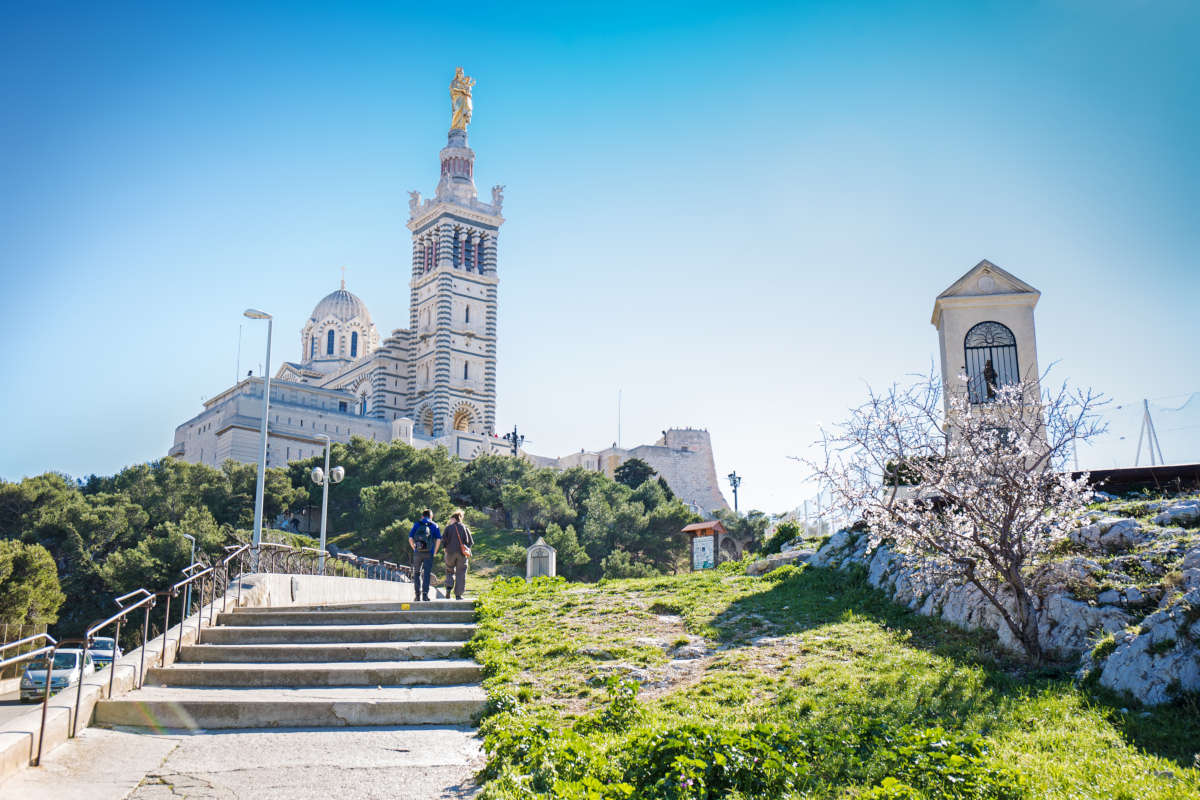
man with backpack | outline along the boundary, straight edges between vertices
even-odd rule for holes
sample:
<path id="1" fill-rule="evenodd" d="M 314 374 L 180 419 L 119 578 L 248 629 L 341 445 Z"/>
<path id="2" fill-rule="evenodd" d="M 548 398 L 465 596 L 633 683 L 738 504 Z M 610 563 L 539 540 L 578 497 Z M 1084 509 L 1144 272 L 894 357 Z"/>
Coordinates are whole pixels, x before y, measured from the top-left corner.
<path id="1" fill-rule="evenodd" d="M 452 590 L 456 599 L 462 599 L 465 588 L 465 580 L 473 539 L 469 530 L 462 521 L 464 511 L 456 510 L 451 514 L 452 521 L 446 528 L 443 540 L 446 574 L 445 593 L 448 598 Z"/>
<path id="2" fill-rule="evenodd" d="M 422 518 L 415 523 L 410 532 L 408 541 L 412 550 L 412 566 L 415 600 L 420 601 L 429 601 L 429 591 L 432 575 L 434 557 L 439 549 L 442 537 L 441 531 L 432 519 L 432 511 L 428 509 L 423 511 Z"/>

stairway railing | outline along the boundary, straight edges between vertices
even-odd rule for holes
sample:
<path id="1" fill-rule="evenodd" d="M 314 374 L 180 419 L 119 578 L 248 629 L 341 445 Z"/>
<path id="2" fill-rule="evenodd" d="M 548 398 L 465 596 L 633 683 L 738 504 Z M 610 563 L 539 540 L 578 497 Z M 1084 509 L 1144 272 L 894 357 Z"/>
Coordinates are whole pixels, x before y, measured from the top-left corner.
<path id="1" fill-rule="evenodd" d="M 172 599 L 189 586 L 197 587 L 196 642 L 200 637 L 207 607 L 207 626 L 212 627 L 218 592 L 221 597 L 221 611 L 225 611 L 231 587 L 236 581 L 235 607 L 240 606 L 243 578 L 249 573 L 246 567 L 257 564 L 257 572 L 280 574 L 336 576 L 395 582 L 411 582 L 411 569 L 394 563 L 312 548 L 263 542 L 257 549 L 248 544 L 226 546 L 226 556 L 210 564 L 201 559 L 181 570 L 184 578 L 163 591 L 153 592 L 141 587 L 114 599 L 120 611 L 107 618 L 94 622 L 87 627 L 82 638 L 59 640 L 45 632 L 7 643 L 0 643 L 0 657 L 8 650 L 35 647 L 29 651 L 0 659 L 0 668 L 45 658 L 47 667 L 52 666 L 57 651 L 66 646 L 77 646 L 84 654 L 91 649 L 99 632 L 113 624 L 115 648 L 119 648 L 120 630 L 127 616 L 141 608 L 144 614 L 140 640 L 140 658 L 133 686 L 138 689 L 145 684 L 146 648 L 150 638 L 150 613 L 160 599 L 165 599 L 159 667 L 165 666 Z M 49 699 L 52 692 L 51 671 L 48 667 L 43 698 L 37 751 L 30 765 L 40 765 Z M 68 737 L 76 736 L 82 700 L 84 658 L 79 658 L 80 675 Z M 190 601 L 181 604 L 174 654 L 176 659 L 181 651 L 184 630 L 193 605 Z M 114 658 L 108 666 L 108 697 L 113 696 L 118 657 L 114 648 Z"/>

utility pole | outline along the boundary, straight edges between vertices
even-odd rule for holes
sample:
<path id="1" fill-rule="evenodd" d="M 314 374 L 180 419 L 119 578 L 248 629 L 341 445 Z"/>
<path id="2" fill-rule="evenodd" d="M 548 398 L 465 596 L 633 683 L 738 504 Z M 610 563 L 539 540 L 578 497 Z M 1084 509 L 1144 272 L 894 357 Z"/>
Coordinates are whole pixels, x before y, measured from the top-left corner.
<path id="1" fill-rule="evenodd" d="M 733 492 L 734 502 L 734 508 L 735 514 L 738 514 L 738 491 L 743 478 L 737 475 L 736 470 L 727 476 Z"/>
<path id="2" fill-rule="evenodd" d="M 1143 418 L 1135 458 L 1135 466 L 1139 466 L 1143 439 L 1145 437 L 1151 467 L 1166 462 L 1161 453 L 1161 448 L 1148 406 L 1148 399 L 1143 399 Z M 1157 462 L 1156 459 L 1156 448 L 1157 450 Z"/>

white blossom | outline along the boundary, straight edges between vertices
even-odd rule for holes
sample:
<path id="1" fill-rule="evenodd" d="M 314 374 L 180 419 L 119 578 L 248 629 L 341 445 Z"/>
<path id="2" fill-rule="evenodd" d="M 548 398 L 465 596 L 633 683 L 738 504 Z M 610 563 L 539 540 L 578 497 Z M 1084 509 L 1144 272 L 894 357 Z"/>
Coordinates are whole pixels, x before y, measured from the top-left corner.
<path id="1" fill-rule="evenodd" d="M 932 374 L 909 386 L 894 385 L 881 394 L 869 389 L 869 398 L 832 432 L 823 431 L 824 460 L 807 462 L 844 511 L 865 520 L 873 546 L 887 541 L 895 550 L 912 558 L 930 577 L 970 581 L 993 604 L 1031 659 L 1039 660 L 1038 607 L 1026 581 L 1029 569 L 1045 556 L 1069 519 L 1091 498 L 1088 476 L 1064 471 L 1076 442 L 1093 438 L 1105 429 L 1095 410 L 1105 401 L 1094 392 L 1062 388 L 1040 395 L 1036 381 L 998 387 L 986 403 L 970 404 L 964 391 L 953 392 L 943 405 L 940 380 Z"/>

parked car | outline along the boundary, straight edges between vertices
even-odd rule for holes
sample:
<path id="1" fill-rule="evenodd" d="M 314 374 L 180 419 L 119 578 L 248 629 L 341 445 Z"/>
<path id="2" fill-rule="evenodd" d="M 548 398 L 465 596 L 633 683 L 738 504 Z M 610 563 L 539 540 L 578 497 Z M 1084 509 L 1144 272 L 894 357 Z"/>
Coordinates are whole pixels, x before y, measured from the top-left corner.
<path id="1" fill-rule="evenodd" d="M 97 671 L 109 666 L 116 658 L 121 658 L 122 653 L 116 643 L 115 639 L 107 637 L 98 637 L 94 639 L 92 647 L 88 651 L 91 655 Z"/>
<path id="2" fill-rule="evenodd" d="M 20 698 L 22 702 L 35 702 L 41 700 L 44 695 L 48 670 L 50 677 L 51 694 L 77 684 L 85 677 L 95 673 L 96 669 L 91 653 L 86 653 L 78 649 L 61 649 L 54 654 L 53 665 L 48 664 L 49 658 L 34 662 L 25 671 L 20 682 Z"/>

